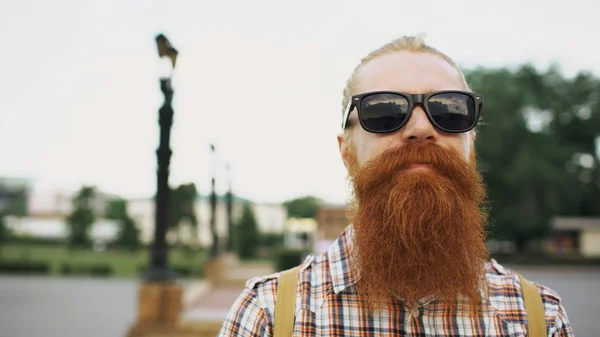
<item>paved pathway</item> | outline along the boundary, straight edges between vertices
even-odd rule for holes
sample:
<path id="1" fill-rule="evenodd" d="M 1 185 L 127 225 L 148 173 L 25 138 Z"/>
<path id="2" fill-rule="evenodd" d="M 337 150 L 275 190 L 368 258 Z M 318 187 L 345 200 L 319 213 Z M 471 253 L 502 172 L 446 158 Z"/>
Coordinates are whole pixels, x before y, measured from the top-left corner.
<path id="1" fill-rule="evenodd" d="M 71 337 L 79 336 L 94 337 L 123 337 L 135 317 L 138 281 L 133 279 L 129 280 L 116 280 L 79 278 L 67 279 L 62 278 L 20 277 L 11 277 L 1 276 L 0 281 L 0 336 L 7 337 Z"/>
<path id="2" fill-rule="evenodd" d="M 559 292 L 562 297 L 576 336 L 579 337 L 595 337 L 600 336 L 600 267 L 589 268 L 573 267 L 549 267 L 507 266 L 514 270 L 522 273 L 526 278 L 543 284 Z"/>
<path id="3" fill-rule="evenodd" d="M 0 337 L 122 337 L 135 319 L 137 295 L 139 280 L 133 279 L 50 278 L 34 277 L 14 277 L 0 276 Z M 533 280 L 547 285 L 561 292 L 577 337 L 597 337 L 600 314 L 600 268 L 591 268 L 514 267 L 513 268 Z M 219 308 L 219 316 L 225 312 L 238 294 L 239 289 L 224 289 L 213 293 L 205 299 L 212 305 Z M 184 282 L 184 286 L 189 287 L 191 282 Z"/>
<path id="4" fill-rule="evenodd" d="M 224 320 L 229 310 L 238 296 L 239 296 L 243 289 L 239 287 L 217 287 L 209 292 L 198 301 L 192 304 L 192 308 L 184 312 L 184 319 L 189 320 L 203 320 L 201 321 L 210 320 L 208 321 L 217 320 Z"/>
<path id="5" fill-rule="evenodd" d="M 222 286 L 212 287 L 203 281 L 197 281 L 190 285 L 187 290 L 186 303 L 187 310 L 184 311 L 183 318 L 187 320 L 224 320 L 233 303 L 243 290 L 243 286 Z M 270 274 L 274 272 L 271 264 L 257 263 L 246 264 L 235 264 L 235 268 L 230 268 L 227 272 L 227 278 L 241 281 L 241 285 L 247 280 L 254 277 Z"/>

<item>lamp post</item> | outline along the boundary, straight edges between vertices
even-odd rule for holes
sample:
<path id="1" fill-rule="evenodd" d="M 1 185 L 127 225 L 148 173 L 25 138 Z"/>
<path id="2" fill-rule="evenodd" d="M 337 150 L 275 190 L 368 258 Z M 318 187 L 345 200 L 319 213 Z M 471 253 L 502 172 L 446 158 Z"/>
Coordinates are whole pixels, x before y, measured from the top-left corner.
<path id="1" fill-rule="evenodd" d="M 159 111 L 159 119 L 160 135 L 159 146 L 156 152 L 157 158 L 157 189 L 155 197 L 155 220 L 154 239 L 150 249 L 150 267 L 142 276 L 143 281 L 138 292 L 138 311 L 136 321 L 127 333 L 127 337 L 139 337 L 153 335 L 157 333 L 166 334 L 175 327 L 175 322 L 177 322 L 183 309 L 182 300 L 182 287 L 176 280 L 177 274 L 168 268 L 168 248 L 166 242 L 166 237 L 169 195 L 170 191 L 168 182 L 171 151 L 169 144 L 170 140 L 170 132 L 173 119 L 173 111 L 172 106 L 173 90 L 171 86 L 171 79 L 175 66 L 178 53 L 163 34 L 156 36 L 159 57 L 166 57 L 170 60 L 167 73 L 160 76 L 160 88 L 164 96 L 164 102 Z"/>
<path id="2" fill-rule="evenodd" d="M 219 255 L 219 243 L 216 225 L 216 207 L 217 201 L 215 181 L 216 169 L 215 147 L 211 143 L 211 176 L 212 174 L 211 183 L 210 208 L 210 228 L 212 239 L 212 246 L 210 252 L 210 257 L 214 259 Z"/>
<path id="3" fill-rule="evenodd" d="M 156 39 L 159 57 L 166 57 L 170 59 L 170 63 L 172 67 L 167 74 L 161 74 L 160 83 L 160 88 L 164 96 L 164 102 L 159 111 L 159 115 L 160 137 L 159 146 L 156 152 L 157 158 L 157 190 L 155 198 L 155 217 L 154 240 L 150 249 L 150 267 L 143 276 L 146 281 L 153 281 L 164 282 L 174 280 L 177 276 L 173 271 L 168 268 L 168 248 L 166 242 L 169 197 L 170 191 L 168 181 L 170 160 L 172 152 L 170 148 L 170 134 L 174 113 L 172 106 L 173 90 L 171 84 L 171 79 L 176 63 L 178 52 L 170 43 L 164 35 L 159 34 Z"/>
<path id="4" fill-rule="evenodd" d="M 226 206 L 227 224 L 228 234 L 226 250 L 230 253 L 233 252 L 233 239 L 234 235 L 233 230 L 232 207 L 233 201 L 232 187 L 231 168 L 229 164 L 227 164 L 226 167 L 229 186 L 228 187 L 228 191 L 226 195 Z"/>

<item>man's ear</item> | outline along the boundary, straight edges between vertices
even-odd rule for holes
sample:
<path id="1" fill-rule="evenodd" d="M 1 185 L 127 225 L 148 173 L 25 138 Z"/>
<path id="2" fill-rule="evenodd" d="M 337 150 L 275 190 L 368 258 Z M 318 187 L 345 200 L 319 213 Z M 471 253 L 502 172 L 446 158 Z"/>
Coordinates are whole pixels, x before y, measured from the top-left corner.
<path id="1" fill-rule="evenodd" d="M 337 138 L 339 149 L 340 154 L 343 162 L 346 168 L 348 168 L 348 150 L 350 133 L 341 133 L 337 135 Z"/>

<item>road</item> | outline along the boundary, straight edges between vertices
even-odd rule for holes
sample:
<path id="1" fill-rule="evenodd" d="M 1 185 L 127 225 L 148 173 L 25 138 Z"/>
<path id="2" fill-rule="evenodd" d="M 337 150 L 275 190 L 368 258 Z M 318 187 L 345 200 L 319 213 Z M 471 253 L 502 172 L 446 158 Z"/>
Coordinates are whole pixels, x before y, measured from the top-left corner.
<path id="1" fill-rule="evenodd" d="M 543 284 L 559 292 L 562 298 L 576 337 L 595 337 L 600 336 L 598 325 L 600 318 L 600 267 L 547 267 L 515 266 L 505 266 L 523 274 L 526 278 Z"/>
<path id="2" fill-rule="evenodd" d="M 0 336 L 5 337 L 122 337 L 135 319 L 138 280 L 132 279 L 53 278 L 0 276 Z M 562 267 L 526 267 L 512 266 L 513 269 L 524 274 L 529 279 L 540 282 L 560 292 L 562 296 L 577 337 L 598 337 L 597 327 L 600 316 L 600 268 Z"/>
<path id="3" fill-rule="evenodd" d="M 91 337 L 113 337 L 124 336 L 128 327 L 134 320 L 136 312 L 136 305 L 137 281 L 133 279 L 118 280 L 108 279 L 76 278 L 9 277 L 2 276 L 0 280 L 0 336 L 5 337 L 57 337 L 61 336 L 66 337 L 84 336 Z"/>

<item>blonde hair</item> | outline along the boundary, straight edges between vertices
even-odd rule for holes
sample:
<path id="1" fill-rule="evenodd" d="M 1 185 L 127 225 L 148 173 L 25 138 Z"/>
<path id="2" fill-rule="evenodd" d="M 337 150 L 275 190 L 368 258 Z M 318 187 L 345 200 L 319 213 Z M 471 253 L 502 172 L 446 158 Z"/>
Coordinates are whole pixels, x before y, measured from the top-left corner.
<path id="1" fill-rule="evenodd" d="M 456 69 L 462 81 L 467 89 L 470 90 L 463 73 L 457 66 L 453 60 L 448 56 L 440 51 L 430 46 L 425 43 L 422 36 L 402 36 L 369 53 L 366 57 L 362 58 L 360 62 L 356 67 L 347 81 L 346 86 L 343 91 L 342 114 L 355 90 L 357 73 L 361 66 L 376 58 L 396 52 L 404 51 L 421 52 L 429 53 L 440 57 L 443 59 Z"/>

